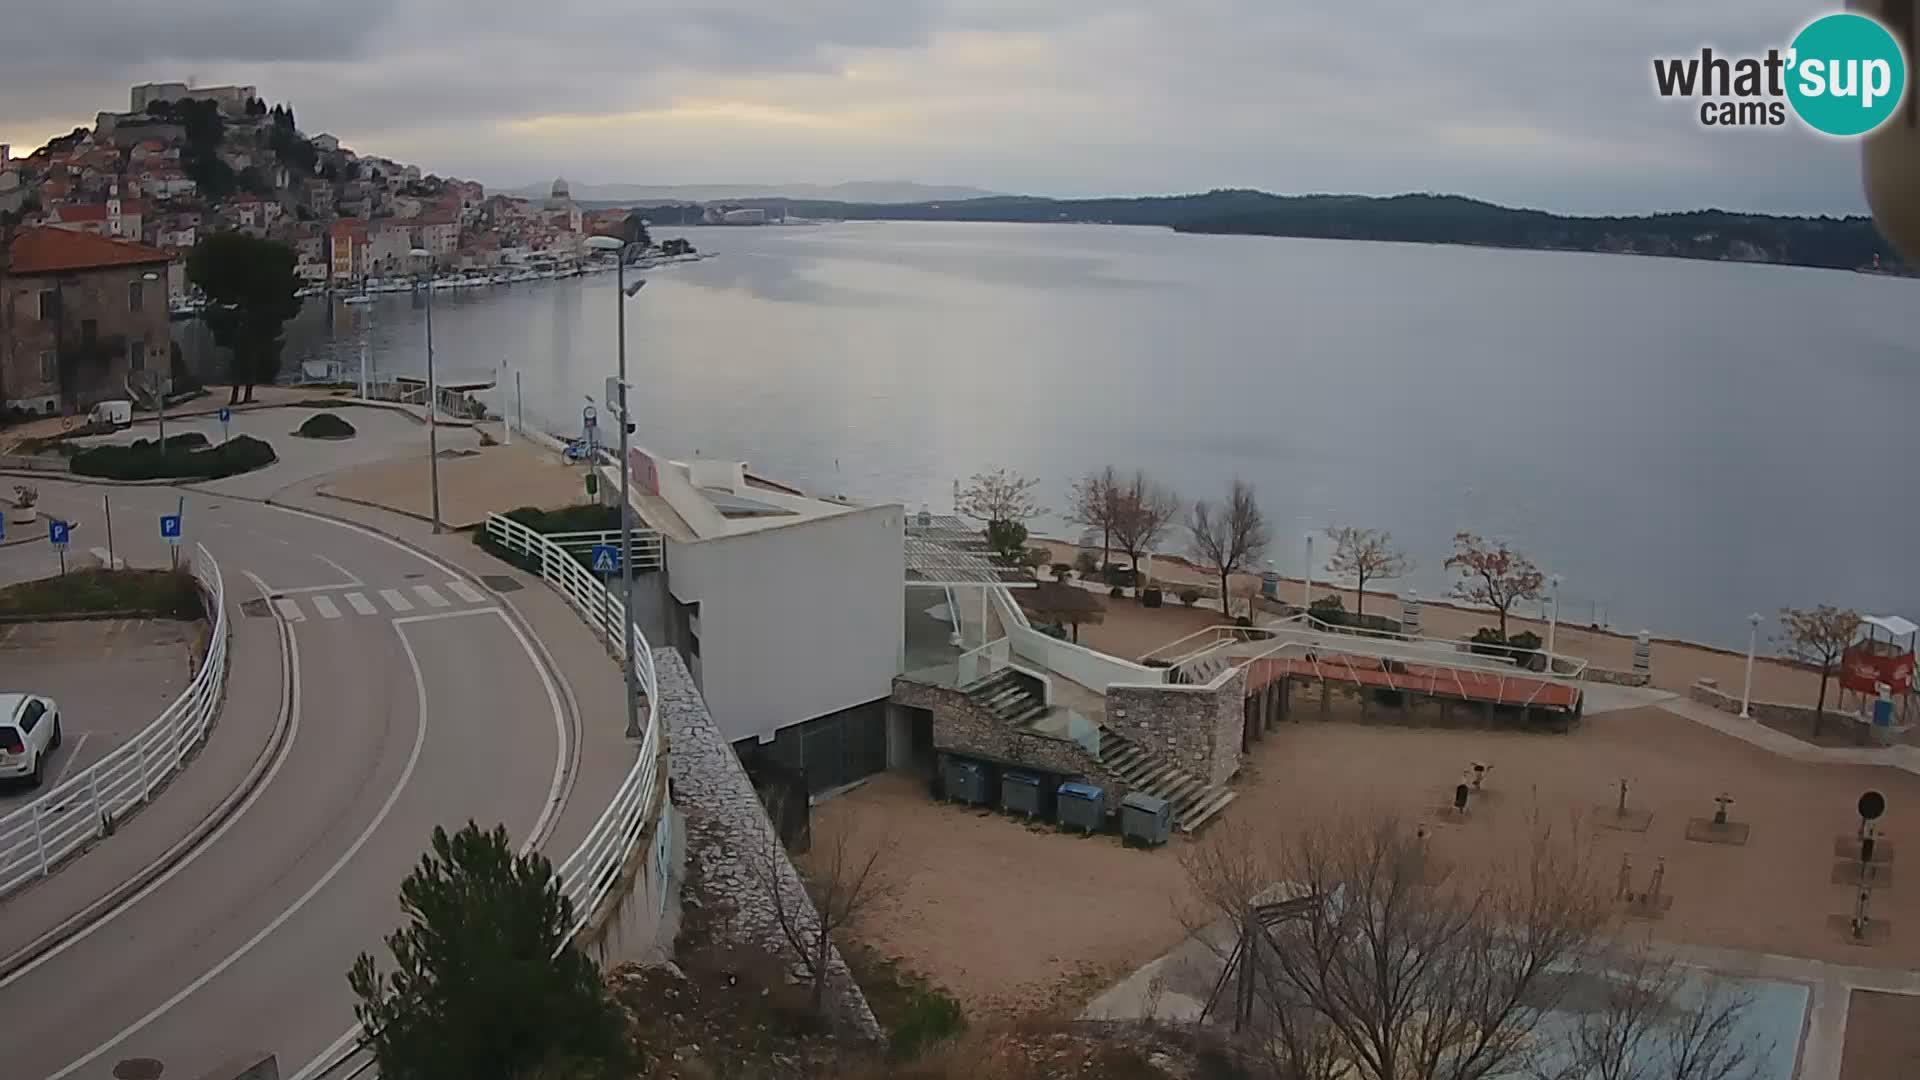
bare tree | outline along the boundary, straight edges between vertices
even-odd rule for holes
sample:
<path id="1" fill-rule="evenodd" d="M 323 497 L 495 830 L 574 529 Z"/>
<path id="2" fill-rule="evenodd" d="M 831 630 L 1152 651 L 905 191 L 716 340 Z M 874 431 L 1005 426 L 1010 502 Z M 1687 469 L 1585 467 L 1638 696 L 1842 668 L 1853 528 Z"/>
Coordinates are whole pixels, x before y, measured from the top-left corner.
<path id="1" fill-rule="evenodd" d="M 1115 466 L 1108 465 L 1099 470 L 1089 472 L 1071 484 L 1068 505 L 1064 515 L 1068 521 L 1081 525 L 1091 531 L 1097 530 L 1102 537 L 1101 566 L 1105 566 L 1110 548 L 1118 503 L 1117 498 L 1121 486 Z"/>
<path id="2" fill-rule="evenodd" d="M 1078 629 L 1080 625 L 1098 625 L 1104 621 L 1105 602 L 1088 591 L 1063 582 L 1039 582 L 1033 589 L 1016 590 L 1021 607 L 1041 622 L 1056 623 L 1070 628 L 1071 640 L 1078 643 Z"/>
<path id="3" fill-rule="evenodd" d="M 1334 542 L 1334 552 L 1327 565 L 1328 572 L 1333 576 L 1353 579 L 1357 588 L 1356 615 L 1363 615 L 1367 584 L 1371 581 L 1386 581 L 1400 578 L 1412 569 L 1413 563 L 1405 554 L 1394 546 L 1390 532 L 1347 526 L 1328 528 L 1327 533 Z"/>
<path id="4" fill-rule="evenodd" d="M 1752 994 L 1704 973 L 1690 971 L 1643 939 L 1608 958 L 1605 970 L 1572 972 L 1563 1011 L 1577 1015 L 1565 1037 L 1565 1047 L 1547 1067 L 1534 1069 L 1535 1080 L 1744 1080 L 1758 1075 L 1773 1046 L 1743 1039 L 1740 1021 L 1752 1002 Z"/>
<path id="5" fill-rule="evenodd" d="M 1782 608 L 1780 618 L 1783 630 L 1782 643 L 1787 653 L 1795 659 L 1818 667 L 1821 677 L 1812 734 L 1817 737 L 1823 729 L 1825 697 L 1831 677 L 1863 620 L 1855 610 L 1836 608 L 1830 605 L 1820 605 L 1811 609 Z"/>
<path id="6" fill-rule="evenodd" d="M 1757 1056 L 1738 1024 L 1747 999 L 1712 979 L 1689 972 L 1644 946 L 1620 956 L 1612 948 L 1610 906 L 1581 832 L 1533 823 L 1526 842 L 1469 870 L 1446 863 L 1408 823 L 1382 819 L 1313 821 L 1289 837 L 1225 823 L 1180 855 L 1195 895 L 1234 935 L 1214 950 L 1225 959 L 1237 943 L 1235 978 L 1245 980 L 1250 1025 L 1238 1028 L 1238 1044 L 1273 1077 L 1311 1080 L 1735 1080 Z"/>
<path id="7" fill-rule="evenodd" d="M 1235 478 L 1225 505 L 1217 506 L 1206 500 L 1196 502 L 1190 512 L 1187 526 L 1191 535 L 1191 551 L 1202 565 L 1213 571 L 1219 578 L 1223 613 L 1231 618 L 1230 577 L 1264 554 L 1271 539 L 1252 487 Z"/>
<path id="8" fill-rule="evenodd" d="M 987 524 L 1022 524 L 1038 516 L 1043 511 L 1032 494 L 1040 482 L 1037 478 L 1029 478 L 1016 471 L 996 467 L 972 476 L 959 490 L 956 497 L 956 508 L 959 513 Z"/>
<path id="9" fill-rule="evenodd" d="M 745 867 L 754 884 L 769 897 L 780 936 L 809 980 L 813 1007 L 821 1011 L 834 952 L 833 935 L 855 925 L 866 911 L 894 895 L 897 886 L 886 871 L 893 841 L 885 835 L 872 840 L 858 835 L 853 828 L 836 829 L 827 845 L 809 850 L 808 872 L 799 872 L 780 843 L 778 827 L 787 810 L 777 797 L 768 807 L 774 827 L 759 850 L 748 859 Z"/>
<path id="10" fill-rule="evenodd" d="M 1527 557 L 1510 549 L 1505 541 L 1489 542 L 1470 532 L 1459 532 L 1454 539 L 1454 552 L 1445 562 L 1445 567 L 1458 573 L 1459 577 L 1450 594 L 1454 597 L 1495 609 L 1498 615 L 1501 639 L 1506 639 L 1509 614 L 1513 606 L 1522 599 L 1537 599 L 1545 577 Z"/>
<path id="11" fill-rule="evenodd" d="M 1136 470 L 1130 481 L 1116 491 L 1113 538 L 1129 558 L 1131 567 L 1137 570 L 1141 557 L 1151 552 L 1160 541 L 1179 513 L 1181 502 L 1172 490 L 1149 479 L 1145 472 Z M 1147 583 L 1136 581 L 1142 588 Z"/>

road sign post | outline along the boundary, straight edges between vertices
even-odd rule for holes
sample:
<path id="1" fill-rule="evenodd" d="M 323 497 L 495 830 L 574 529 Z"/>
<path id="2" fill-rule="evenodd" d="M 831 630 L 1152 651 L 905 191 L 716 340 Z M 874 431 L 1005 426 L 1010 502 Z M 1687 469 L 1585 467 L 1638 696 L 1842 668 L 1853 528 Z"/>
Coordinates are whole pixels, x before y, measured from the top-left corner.
<path id="1" fill-rule="evenodd" d="M 619 572 L 619 551 L 614 545 L 596 544 L 591 547 L 590 564 L 593 572 L 600 578 L 605 599 L 607 647 L 610 651 L 615 649 L 613 633 L 616 621 L 612 613 L 613 604 L 609 584 L 611 575 Z"/>
<path id="2" fill-rule="evenodd" d="M 58 550 L 60 561 L 60 572 L 63 576 L 66 572 L 65 552 L 70 540 L 70 525 L 66 521 L 57 519 L 49 519 L 49 542 Z"/>
<path id="3" fill-rule="evenodd" d="M 231 416 L 231 409 L 227 407 L 221 407 L 218 412 L 218 419 L 222 427 L 222 443 L 228 442 L 229 437 L 229 427 Z"/>
<path id="4" fill-rule="evenodd" d="M 177 569 L 179 547 L 182 537 L 182 517 L 178 514 L 160 516 L 160 536 L 169 543 L 172 566 Z"/>

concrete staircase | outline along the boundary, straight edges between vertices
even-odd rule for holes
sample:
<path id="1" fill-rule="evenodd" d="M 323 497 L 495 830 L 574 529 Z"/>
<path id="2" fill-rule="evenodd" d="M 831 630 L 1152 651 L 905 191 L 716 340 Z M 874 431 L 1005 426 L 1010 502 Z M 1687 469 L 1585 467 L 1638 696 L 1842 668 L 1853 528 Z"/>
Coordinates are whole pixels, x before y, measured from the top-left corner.
<path id="1" fill-rule="evenodd" d="M 1221 786 L 1212 785 L 1178 767 L 1166 763 L 1150 750 L 1110 729 L 1103 728 L 1100 737 L 1100 760 L 1127 782 L 1132 790 L 1167 800 L 1172 806 L 1175 825 L 1183 832 L 1193 833 L 1237 798 L 1237 794 Z"/>
<path id="2" fill-rule="evenodd" d="M 974 703 L 998 718 L 1016 727 L 1025 725 L 1045 715 L 1048 711 L 1038 687 L 1033 680 L 1009 667 L 963 689 Z"/>

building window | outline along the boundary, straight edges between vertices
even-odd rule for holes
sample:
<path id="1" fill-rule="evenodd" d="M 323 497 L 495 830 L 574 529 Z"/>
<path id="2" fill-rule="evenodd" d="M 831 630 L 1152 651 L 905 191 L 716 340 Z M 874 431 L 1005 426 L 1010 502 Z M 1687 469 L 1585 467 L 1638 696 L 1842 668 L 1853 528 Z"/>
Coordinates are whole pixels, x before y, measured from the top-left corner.
<path id="1" fill-rule="evenodd" d="M 128 284 L 128 311 L 136 313 L 142 311 L 143 293 L 143 283 L 139 281 L 133 281 Z"/>
<path id="2" fill-rule="evenodd" d="M 57 382 L 57 353 L 53 350 L 45 350 L 40 353 L 40 382 L 49 384 Z"/>
<path id="3" fill-rule="evenodd" d="M 59 309 L 59 293 L 55 290 L 44 290 L 39 293 L 39 320 L 44 321 L 52 321 L 58 317 Z"/>
<path id="4" fill-rule="evenodd" d="M 128 353 L 129 367 L 131 371 L 141 371 L 145 370 L 146 348 L 146 343 L 144 339 L 135 339 L 129 345 Z"/>

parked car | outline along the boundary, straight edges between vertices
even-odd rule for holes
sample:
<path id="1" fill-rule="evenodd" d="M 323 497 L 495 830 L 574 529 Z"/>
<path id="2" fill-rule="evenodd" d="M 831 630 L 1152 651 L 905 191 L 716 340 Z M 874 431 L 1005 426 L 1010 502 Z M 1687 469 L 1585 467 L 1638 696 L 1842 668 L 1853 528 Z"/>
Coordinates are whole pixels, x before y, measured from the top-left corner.
<path id="1" fill-rule="evenodd" d="M 58 708 L 52 700 L 34 694 L 0 694 L 0 781 L 25 779 L 29 787 L 39 787 L 44 779 L 47 758 L 61 745 L 62 735 Z"/>

